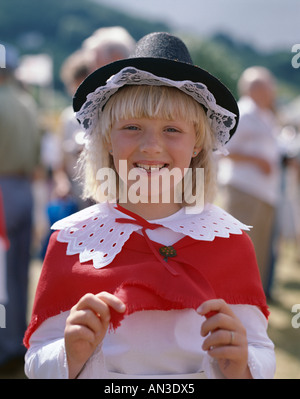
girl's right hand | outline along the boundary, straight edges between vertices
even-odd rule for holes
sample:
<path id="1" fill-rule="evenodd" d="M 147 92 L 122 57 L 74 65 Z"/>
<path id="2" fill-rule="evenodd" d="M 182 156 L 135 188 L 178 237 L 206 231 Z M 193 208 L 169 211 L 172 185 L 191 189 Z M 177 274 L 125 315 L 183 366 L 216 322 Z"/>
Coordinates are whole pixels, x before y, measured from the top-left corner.
<path id="1" fill-rule="evenodd" d="M 102 292 L 96 295 L 90 294 L 85 294 L 71 310 L 66 322 L 64 337 L 65 337 L 65 346 L 69 371 L 69 378 L 75 378 L 80 372 L 82 368 L 94 351 L 104 338 L 108 328 L 110 320 L 110 307 L 120 313 L 124 313 L 126 306 L 119 298 L 107 292 Z"/>

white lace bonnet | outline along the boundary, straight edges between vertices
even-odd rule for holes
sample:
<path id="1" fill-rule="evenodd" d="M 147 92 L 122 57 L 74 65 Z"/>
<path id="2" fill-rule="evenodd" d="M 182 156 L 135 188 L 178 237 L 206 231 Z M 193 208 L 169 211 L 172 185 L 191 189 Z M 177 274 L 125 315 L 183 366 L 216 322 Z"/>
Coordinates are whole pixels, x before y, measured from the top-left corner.
<path id="1" fill-rule="evenodd" d="M 231 92 L 215 77 L 197 66 L 193 65 L 191 57 L 184 43 L 178 38 L 168 33 L 152 33 L 144 37 L 137 43 L 134 55 L 129 58 L 114 62 L 98 69 L 86 78 L 79 87 L 73 99 L 73 106 L 78 120 L 88 135 L 92 133 L 104 107 L 108 100 L 117 90 L 125 85 L 146 85 L 169 86 L 175 87 L 192 97 L 203 106 L 205 110 L 216 138 L 216 150 L 226 153 L 224 146 L 229 140 L 235 131 L 237 126 L 239 115 L 237 104 Z"/>

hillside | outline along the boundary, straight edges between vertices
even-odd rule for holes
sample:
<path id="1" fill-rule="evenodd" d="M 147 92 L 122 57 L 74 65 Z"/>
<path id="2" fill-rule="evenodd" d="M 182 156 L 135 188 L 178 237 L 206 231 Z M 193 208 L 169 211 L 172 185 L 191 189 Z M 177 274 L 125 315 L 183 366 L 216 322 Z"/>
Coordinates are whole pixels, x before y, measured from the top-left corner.
<path id="1" fill-rule="evenodd" d="M 64 59 L 81 46 L 82 41 L 92 34 L 95 30 L 101 27 L 120 25 L 127 29 L 136 40 L 148 33 L 153 31 L 168 30 L 166 25 L 159 23 L 152 23 L 144 20 L 132 18 L 131 16 L 116 11 L 89 0 L 1 0 L 0 15 L 0 43 L 11 43 L 17 47 L 22 54 L 27 53 L 32 54 L 41 53 L 49 53 L 53 58 L 54 62 L 55 84 L 58 88 L 61 87 L 58 77 L 58 71 Z"/>
<path id="2" fill-rule="evenodd" d="M 243 70 L 249 66 L 260 65 L 270 69 L 278 81 L 280 102 L 284 103 L 300 95 L 300 70 L 292 67 L 291 62 L 293 54 L 288 51 L 278 51 L 270 53 L 264 53 L 259 51 L 248 44 L 234 40 L 225 34 L 220 33 L 209 39 L 201 41 L 190 38 L 189 45 L 195 62 L 217 76 L 228 85 L 237 97 L 236 88 L 236 82 Z"/>
<path id="3" fill-rule="evenodd" d="M 1 0 L 0 15 L 0 43 L 10 43 L 15 45 L 22 54 L 49 53 L 53 59 L 54 65 L 54 86 L 56 90 L 63 90 L 59 77 L 59 70 L 65 58 L 74 51 L 79 48 L 83 40 L 100 27 L 120 25 L 127 29 L 132 36 L 137 40 L 144 35 L 153 31 L 171 31 L 168 26 L 159 22 L 157 23 L 133 17 L 90 0 Z M 185 37 L 181 34 L 190 49 L 195 63 L 210 71 L 221 79 L 236 94 L 236 82 L 241 72 L 247 67 L 253 65 L 264 65 L 272 70 L 279 82 L 281 101 L 285 102 L 300 94 L 300 70 L 292 68 L 291 64 L 292 54 L 288 52 L 276 52 L 264 54 L 247 44 L 236 41 L 224 34 L 220 33 L 206 40 L 200 37 Z"/>

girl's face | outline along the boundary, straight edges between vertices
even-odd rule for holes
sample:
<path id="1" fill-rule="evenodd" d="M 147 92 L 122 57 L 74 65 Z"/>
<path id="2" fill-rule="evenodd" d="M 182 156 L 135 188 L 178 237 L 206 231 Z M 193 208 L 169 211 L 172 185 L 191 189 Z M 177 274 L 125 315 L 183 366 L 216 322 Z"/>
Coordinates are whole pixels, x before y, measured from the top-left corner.
<path id="1" fill-rule="evenodd" d="M 169 120 L 165 119 L 137 118 L 132 118 L 128 119 L 121 119 L 113 123 L 110 136 L 111 151 L 114 161 L 115 167 L 120 177 L 124 182 L 127 178 L 127 189 L 133 184 L 132 180 L 128 179 L 130 172 L 134 171 L 141 181 L 147 182 L 146 186 L 148 195 L 150 186 L 158 176 L 166 175 L 170 172 L 176 170 L 179 177 L 183 177 L 185 168 L 189 168 L 192 157 L 194 157 L 198 154 L 200 149 L 196 147 L 196 131 L 193 123 L 180 119 Z M 160 184 L 159 192 L 163 188 Z M 170 188 L 172 191 L 172 182 Z"/>

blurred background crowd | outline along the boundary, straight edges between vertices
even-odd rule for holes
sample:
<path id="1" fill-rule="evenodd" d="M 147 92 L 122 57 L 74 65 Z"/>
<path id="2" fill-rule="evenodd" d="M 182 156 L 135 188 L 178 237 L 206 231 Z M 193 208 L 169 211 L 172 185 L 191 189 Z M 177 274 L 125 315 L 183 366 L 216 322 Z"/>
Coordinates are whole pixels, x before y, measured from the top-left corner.
<path id="1" fill-rule="evenodd" d="M 29 0 L 21 13 L 17 0 L 3 0 L 0 9 L 0 257 L 0 302 L 5 308 L 4 321 L 0 325 L 0 376 L 13 377 L 23 358 L 25 352 L 22 341 L 32 306 L 32 268 L 39 273 L 49 236 L 49 228 L 53 222 L 91 204 L 80 199 L 80 185 L 76 179 L 75 165 L 84 144 L 84 136 L 72 110 L 71 99 L 82 80 L 97 68 L 116 60 L 128 57 L 139 38 L 152 31 L 170 31 L 178 34 L 188 45 L 195 63 L 219 77 L 232 91 L 239 102 L 241 116 L 237 132 L 227 147 L 229 154 L 225 157 L 217 155 L 219 192 L 216 202 L 246 224 L 254 226 L 250 233 L 255 249 L 264 289 L 270 305 L 276 312 L 283 308 L 278 290 L 285 273 L 290 273 L 289 263 L 293 264 L 291 280 L 296 284 L 289 289 L 300 302 L 300 94 L 300 71 L 291 64 L 293 55 L 290 48 L 265 52 L 218 31 L 213 37 L 199 37 L 195 34 L 174 31 L 167 23 L 148 20 L 105 5 L 100 1 L 44 1 Z M 300 376 L 300 359 L 295 359 L 296 373 Z M 293 334 L 292 325 L 284 327 Z"/>

